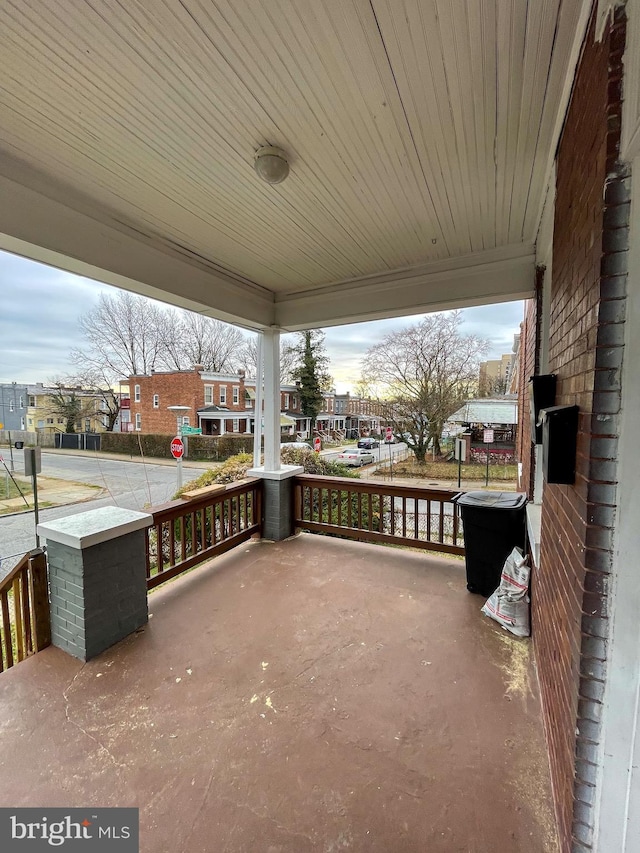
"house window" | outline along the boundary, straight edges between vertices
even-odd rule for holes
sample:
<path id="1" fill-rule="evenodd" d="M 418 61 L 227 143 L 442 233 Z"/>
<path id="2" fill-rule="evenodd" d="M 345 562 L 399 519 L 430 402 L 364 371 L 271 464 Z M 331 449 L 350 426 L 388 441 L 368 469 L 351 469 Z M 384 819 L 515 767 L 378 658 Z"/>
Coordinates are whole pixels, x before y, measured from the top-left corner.
<path id="1" fill-rule="evenodd" d="M 142 430 L 141 429 L 141 413 L 136 413 L 135 418 L 135 429 L 138 431 Z M 137 385 L 136 388 L 138 387 Z"/>
<path id="2" fill-rule="evenodd" d="M 137 383 L 134 387 L 134 402 L 140 402 L 141 398 L 140 387 Z"/>
<path id="3" fill-rule="evenodd" d="M 239 387 L 237 386 L 233 386 L 233 403 L 234 405 L 238 405 L 239 401 Z"/>
<path id="4" fill-rule="evenodd" d="M 239 432 L 239 418 L 238 420 L 237 418 L 232 420 L 232 431 L 235 433 Z"/>
<path id="5" fill-rule="evenodd" d="M 46 422 L 48 425 L 55 423 L 54 422 L 53 418 L 48 418 L 47 417 Z"/>
<path id="6" fill-rule="evenodd" d="M 183 416 L 182 419 L 182 425 L 185 426 L 189 426 L 190 424 L 190 417 L 188 416 Z"/>
<path id="7" fill-rule="evenodd" d="M 220 405 L 226 405 L 226 386 L 220 386 L 219 393 L 219 399 Z"/>
<path id="8" fill-rule="evenodd" d="M 9 411 L 12 412 L 14 411 L 14 402 L 15 401 L 11 400 L 9 402 Z"/>
<path id="9" fill-rule="evenodd" d="M 36 406 L 36 397 L 31 395 L 30 394 L 28 398 L 29 402 L 28 405 L 35 408 Z"/>
<path id="10" fill-rule="evenodd" d="M 23 396 L 20 396 L 19 399 L 19 408 L 22 409 L 24 408 L 24 400 Z"/>
<path id="11" fill-rule="evenodd" d="M 209 385 L 204 385 L 204 405 L 213 405 L 214 402 L 213 397 L 213 386 Z"/>
<path id="12" fill-rule="evenodd" d="M 21 419 L 21 430 L 24 430 L 25 428 L 25 420 L 23 416 Z"/>
<path id="13" fill-rule="evenodd" d="M 297 396 L 294 394 L 292 397 L 292 408 L 295 409 L 297 408 L 298 404 Z"/>
<path id="14" fill-rule="evenodd" d="M 153 398 L 153 408 L 159 409 L 159 395 L 154 393 Z"/>
<path id="15" fill-rule="evenodd" d="M 28 423 L 31 427 L 33 424 L 33 418 L 28 418 Z"/>
<path id="16" fill-rule="evenodd" d="M 288 410 L 290 405 L 290 395 L 287 393 L 285 393 L 284 398 L 284 406 L 285 410 Z"/>
<path id="17" fill-rule="evenodd" d="M 91 422 L 90 418 L 86 418 L 85 421 L 85 432 L 91 432 Z"/>
<path id="18" fill-rule="evenodd" d="M 60 417 L 57 419 L 57 423 L 60 424 L 64 424 L 64 418 Z"/>

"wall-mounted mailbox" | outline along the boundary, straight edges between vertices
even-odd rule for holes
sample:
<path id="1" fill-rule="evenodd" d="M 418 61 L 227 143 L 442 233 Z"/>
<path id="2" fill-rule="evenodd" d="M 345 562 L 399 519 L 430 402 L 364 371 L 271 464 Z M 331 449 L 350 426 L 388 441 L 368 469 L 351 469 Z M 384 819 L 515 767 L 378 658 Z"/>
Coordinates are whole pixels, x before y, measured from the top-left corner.
<path id="1" fill-rule="evenodd" d="M 542 409 L 540 413 L 543 435 L 543 471 L 546 482 L 556 484 L 573 484 L 575 480 L 575 470 L 579 406 L 565 405 Z"/>
<path id="2" fill-rule="evenodd" d="M 555 374 L 545 374 L 543 375 L 536 375 L 531 377 L 529 383 L 530 416 L 531 420 L 531 441 L 536 444 L 542 444 L 542 426 L 539 422 L 541 410 L 554 406 L 556 391 L 556 382 L 557 378 Z"/>

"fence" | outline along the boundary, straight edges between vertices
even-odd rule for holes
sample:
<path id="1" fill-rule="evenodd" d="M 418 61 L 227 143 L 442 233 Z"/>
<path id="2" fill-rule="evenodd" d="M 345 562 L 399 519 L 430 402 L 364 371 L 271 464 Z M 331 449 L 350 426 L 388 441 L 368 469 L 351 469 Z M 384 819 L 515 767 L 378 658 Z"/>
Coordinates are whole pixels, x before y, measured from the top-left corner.
<path id="1" fill-rule="evenodd" d="M 0 672 L 9 668 L 36 652 L 40 651 L 51 643 L 50 619 L 46 560 L 42 550 L 36 550 L 25 555 L 0 583 Z"/>
<path id="2" fill-rule="evenodd" d="M 304 475 L 294 478 L 294 511 L 296 528 L 364 541 L 402 545 L 460 555 L 465 553 L 459 509 L 450 499 L 459 492 L 445 489 L 419 489 L 415 487 L 315 475 Z"/>
<path id="3" fill-rule="evenodd" d="M 249 479 L 227 486 L 223 490 L 214 492 L 209 489 L 207 494 L 190 501 L 176 501 L 153 511 L 154 524 L 147 533 L 147 587 L 151 589 L 204 561 L 232 549 L 261 531 L 262 501 L 262 481 L 258 479 Z"/>

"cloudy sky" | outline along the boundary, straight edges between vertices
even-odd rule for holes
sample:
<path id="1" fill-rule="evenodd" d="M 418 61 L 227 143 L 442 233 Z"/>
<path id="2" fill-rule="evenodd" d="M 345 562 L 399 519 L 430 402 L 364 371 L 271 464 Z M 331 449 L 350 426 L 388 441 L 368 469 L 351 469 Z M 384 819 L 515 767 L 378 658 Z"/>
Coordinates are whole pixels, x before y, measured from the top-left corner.
<path id="1" fill-rule="evenodd" d="M 78 318 L 95 305 L 101 292 L 113 294 L 114 288 L 5 253 L 0 252 L 0 292 L 3 296 L 0 314 L 0 382 L 36 382 L 73 372 L 69 357 L 70 349 L 83 342 L 79 339 Z M 355 324 L 326 330 L 326 348 L 331 361 L 331 370 L 338 392 L 350 391 L 359 379 L 361 361 L 366 350 L 390 332 L 411 325 L 417 318 L 401 318 L 390 320 Z M 498 305 L 464 309 L 462 332 L 487 338 L 491 344 L 489 358 L 496 358 L 512 349 L 514 334 L 518 332 L 523 315 L 523 305 L 520 301 Z"/>

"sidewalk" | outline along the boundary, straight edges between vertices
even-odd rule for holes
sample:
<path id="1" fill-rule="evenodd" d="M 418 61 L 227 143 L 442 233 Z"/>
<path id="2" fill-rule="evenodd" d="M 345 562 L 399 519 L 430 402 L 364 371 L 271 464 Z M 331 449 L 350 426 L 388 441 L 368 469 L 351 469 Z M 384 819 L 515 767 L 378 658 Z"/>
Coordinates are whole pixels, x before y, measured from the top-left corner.
<path id="1" fill-rule="evenodd" d="M 40 508 L 72 504 L 92 500 L 102 496 L 105 490 L 100 487 L 52 478 L 38 476 L 38 502 Z M 33 511 L 33 495 L 29 493 L 24 496 L 28 502 L 28 508 L 22 497 L 0 499 L 0 516 Z"/>

